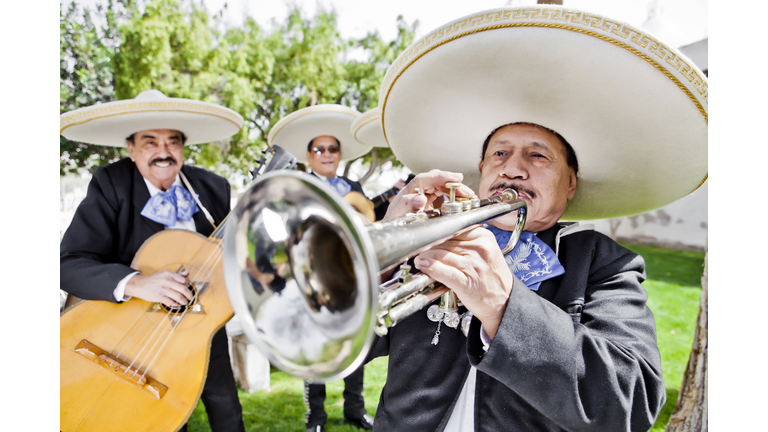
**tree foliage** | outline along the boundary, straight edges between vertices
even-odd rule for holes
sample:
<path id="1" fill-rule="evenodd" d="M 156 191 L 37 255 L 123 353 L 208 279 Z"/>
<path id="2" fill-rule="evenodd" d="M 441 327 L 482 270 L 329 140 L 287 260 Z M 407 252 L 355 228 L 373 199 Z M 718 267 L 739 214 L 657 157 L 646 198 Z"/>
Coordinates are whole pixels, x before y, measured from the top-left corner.
<path id="1" fill-rule="evenodd" d="M 355 108 L 362 112 L 377 106 L 379 89 L 386 70 L 399 53 L 412 42 L 416 24 L 410 26 L 400 17 L 397 22 L 398 36 L 387 43 L 375 31 L 358 40 L 346 40 L 339 35 L 334 11 L 320 10 L 314 17 L 306 18 L 296 6 L 292 6 L 284 23 L 274 23 L 269 31 L 248 17 L 241 26 L 225 28 L 218 13 L 212 16 L 195 0 L 152 0 L 145 2 L 126 0 L 108 0 L 94 10 L 80 9 L 73 0 L 68 6 L 62 5 L 60 16 L 61 51 L 61 113 L 100 102 L 132 98 L 143 91 L 154 88 L 169 96 L 202 100 L 227 106 L 244 116 L 245 124 L 238 134 L 224 142 L 187 146 L 186 161 L 227 176 L 237 173 L 246 174 L 267 144 L 266 137 L 271 127 L 283 117 L 299 109 L 316 104 L 337 103 Z M 124 156 L 124 150 L 73 142 L 61 137 L 61 175 L 81 169 L 91 170 Z M 363 164 L 372 171 L 393 157 L 389 149 L 377 149 L 376 153 L 364 157 Z M 363 53 L 364 60 L 346 60 L 352 52 Z"/>
<path id="2" fill-rule="evenodd" d="M 121 5 L 109 0 L 106 5 L 99 5 L 94 12 L 87 9 L 80 11 L 74 2 L 60 10 L 60 114 L 82 107 L 115 100 L 114 91 L 115 78 L 113 60 L 119 43 L 118 22 L 125 17 Z M 90 169 L 121 157 L 120 149 L 109 147 L 88 145 L 68 140 L 60 135 L 60 175 L 75 171 L 79 168 Z M 98 27 L 94 19 L 104 22 Z"/>

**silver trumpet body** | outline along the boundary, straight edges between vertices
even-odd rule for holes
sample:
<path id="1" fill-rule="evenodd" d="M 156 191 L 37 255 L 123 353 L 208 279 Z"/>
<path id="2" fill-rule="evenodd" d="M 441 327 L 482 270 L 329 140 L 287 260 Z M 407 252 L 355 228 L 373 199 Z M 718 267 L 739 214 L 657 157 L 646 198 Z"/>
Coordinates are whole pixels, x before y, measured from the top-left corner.
<path id="1" fill-rule="evenodd" d="M 518 210 L 517 226 L 506 249 L 511 249 L 519 238 L 525 221 L 526 205 L 512 189 L 488 199 L 454 202 L 440 210 L 419 213 L 381 222 L 368 223 L 337 193 L 313 175 L 295 171 L 274 171 L 261 175 L 245 192 L 229 216 L 224 235 L 223 268 L 228 295 L 245 334 L 269 359 L 272 364 L 289 374 L 318 383 L 334 380 L 350 374 L 364 362 L 376 334 L 382 335 L 400 320 L 425 306 L 441 292 L 433 280 L 422 274 L 411 275 L 405 265 L 400 280 L 380 286 L 381 274 L 386 274 L 409 258 L 474 226 Z"/>

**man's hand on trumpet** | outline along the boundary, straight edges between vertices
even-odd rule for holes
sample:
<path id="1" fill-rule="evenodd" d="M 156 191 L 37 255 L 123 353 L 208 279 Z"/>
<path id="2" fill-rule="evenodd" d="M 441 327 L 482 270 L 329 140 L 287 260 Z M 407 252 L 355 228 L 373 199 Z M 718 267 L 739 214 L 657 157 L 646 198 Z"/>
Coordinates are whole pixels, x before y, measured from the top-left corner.
<path id="1" fill-rule="evenodd" d="M 486 333 L 493 338 L 500 322 L 513 285 L 513 276 L 506 263 L 493 235 L 484 228 L 476 227 L 422 253 L 415 258 L 416 268 L 453 290 L 465 305 L 482 323 Z M 451 182 L 462 182 L 463 174 L 434 170 L 417 176 L 400 192 L 390 205 L 385 219 L 402 216 L 407 213 L 438 208 L 442 199 L 449 191 L 445 184 Z M 458 196 L 470 197 L 475 194 L 469 187 L 463 185 L 455 191 Z"/>
<path id="2" fill-rule="evenodd" d="M 437 170 L 433 170 L 426 173 L 419 174 L 403 188 L 398 193 L 389 206 L 384 219 L 390 219 L 403 216 L 407 213 L 413 213 L 422 210 L 428 210 L 439 207 L 443 197 L 449 193 L 449 189 L 445 187 L 446 183 L 455 182 L 460 183 L 463 179 L 463 174 Z M 473 191 L 468 187 L 463 185 L 455 191 L 457 195 L 463 197 L 470 197 L 474 195 Z"/>
<path id="3" fill-rule="evenodd" d="M 513 276 L 506 263 L 493 235 L 486 228 L 476 227 L 459 235 L 416 256 L 415 261 L 416 268 L 454 291 L 463 303 L 483 324 L 483 328 L 489 337 L 493 338 L 500 323 L 513 285 Z"/>

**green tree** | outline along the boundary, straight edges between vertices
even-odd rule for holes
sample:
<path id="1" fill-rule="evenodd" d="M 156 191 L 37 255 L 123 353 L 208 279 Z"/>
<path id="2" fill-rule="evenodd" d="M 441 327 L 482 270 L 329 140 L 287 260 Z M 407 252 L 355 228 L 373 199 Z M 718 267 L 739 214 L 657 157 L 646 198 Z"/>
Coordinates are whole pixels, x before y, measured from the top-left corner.
<path id="1" fill-rule="evenodd" d="M 207 101 L 229 107 L 243 116 L 246 121 L 243 128 L 233 137 L 225 141 L 203 145 L 189 145 L 186 150 L 187 161 L 227 176 L 234 172 L 248 170 L 257 154 L 252 144 L 251 131 L 254 127 L 251 115 L 260 97 L 257 90 L 270 84 L 274 58 L 267 46 L 256 23 L 252 19 L 247 22 L 244 29 L 232 29 L 223 35 L 212 28 L 208 13 L 194 2 L 179 3 L 175 0 L 157 0 L 149 3 L 142 14 L 134 5 L 133 18 L 120 27 L 121 37 L 120 48 L 115 58 L 115 89 L 119 99 L 131 98 L 143 91 L 154 88 L 169 96 Z"/>
<path id="2" fill-rule="evenodd" d="M 394 40 L 390 42 L 383 41 L 378 32 L 370 33 L 361 39 L 350 41 L 350 48 L 363 48 L 368 56 L 367 61 L 351 61 L 346 64 L 348 86 L 342 98 L 342 104 L 349 104 L 362 113 L 378 106 L 379 93 L 383 79 L 387 70 L 401 52 L 413 43 L 414 34 L 418 25 L 418 20 L 409 26 L 400 14 L 397 19 L 398 34 Z M 363 166 L 368 168 L 366 173 L 359 179 L 362 184 L 369 178 L 383 165 L 391 161 L 394 167 L 402 166 L 389 148 L 373 148 L 371 152 L 361 157 Z M 345 177 L 348 173 L 350 168 L 355 161 L 350 161 L 345 168 Z"/>
<path id="3" fill-rule="evenodd" d="M 97 5 L 95 10 L 79 9 L 74 0 L 67 6 L 61 5 L 60 14 L 60 114 L 82 107 L 92 105 L 98 102 L 108 102 L 116 99 L 114 93 L 114 70 L 113 61 L 119 41 L 118 23 L 126 16 L 125 2 L 116 2 L 109 0 L 106 5 Z M 60 175 L 77 171 L 80 167 L 89 170 L 119 158 L 122 153 L 118 148 L 88 145 L 68 140 L 60 135 Z M 96 22 L 103 22 L 102 26 L 97 26 Z"/>
<path id="4" fill-rule="evenodd" d="M 143 4 L 127 0 L 109 0 L 106 6 L 98 6 L 96 12 L 106 24 L 99 28 L 93 23 L 92 11 L 78 9 L 74 1 L 61 12 L 61 113 L 100 102 L 131 98 L 148 89 L 158 89 L 168 96 L 202 100 L 227 106 L 241 114 L 246 121 L 242 130 L 232 138 L 221 142 L 187 146 L 186 161 L 232 178 L 235 173 L 246 174 L 267 144 L 266 137 L 272 126 L 283 117 L 301 108 L 321 103 L 338 103 L 364 111 L 376 106 L 381 82 L 388 67 L 400 52 L 412 42 L 416 23 L 410 28 L 400 17 L 397 22 L 399 33 L 394 41 L 384 42 L 376 32 L 358 40 L 345 40 L 338 33 L 335 11 L 320 10 L 313 18 L 303 18 L 298 7 L 292 7 L 284 23 L 273 22 L 271 31 L 265 31 L 250 17 L 242 26 L 226 28 L 218 21 L 221 14 L 210 15 L 196 0 L 150 0 Z M 70 142 L 61 137 L 62 174 L 81 168 L 91 170 L 126 154 L 120 149 Z M 366 178 L 385 161 L 395 159 L 388 149 L 379 149 L 364 158 L 364 164 L 370 168 Z M 348 50 L 363 49 L 368 58 L 363 61 L 346 61 Z"/>
<path id="5" fill-rule="evenodd" d="M 273 56 L 272 81 L 258 88 L 256 108 L 252 114 L 254 126 L 260 132 L 257 141 L 260 147 L 266 147 L 266 138 L 271 127 L 285 116 L 297 110 L 317 104 L 330 103 L 337 103 L 346 88 L 346 72 L 339 59 L 346 47 L 346 43 L 340 36 L 336 27 L 335 13 L 322 10 L 312 19 L 303 18 L 298 8 L 294 7 L 289 12 L 287 19 L 283 25 L 274 24 L 276 28 L 265 40 L 264 46 Z"/>

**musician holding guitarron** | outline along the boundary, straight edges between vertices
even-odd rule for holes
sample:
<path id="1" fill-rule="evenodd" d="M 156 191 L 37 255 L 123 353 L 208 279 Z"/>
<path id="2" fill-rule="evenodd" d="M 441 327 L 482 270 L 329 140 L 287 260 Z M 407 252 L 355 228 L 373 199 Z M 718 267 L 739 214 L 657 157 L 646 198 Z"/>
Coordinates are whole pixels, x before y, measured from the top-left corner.
<path id="1" fill-rule="evenodd" d="M 60 324 L 61 392 L 61 431 L 113 430 L 186 430 L 186 421 L 202 396 L 212 431 L 245 431 L 241 408 L 233 376 L 224 325 L 233 315 L 221 277 L 219 237 L 217 229 L 230 211 L 230 187 L 226 179 L 199 168 L 184 165 L 183 145 L 225 140 L 239 131 L 244 119 L 234 111 L 214 104 L 187 99 L 169 98 L 157 90 L 147 90 L 132 100 L 124 100 L 83 108 L 61 115 L 60 133 L 68 139 L 98 145 L 127 146 L 130 157 L 97 169 L 60 245 L 60 289 L 86 300 L 62 311 Z"/>

